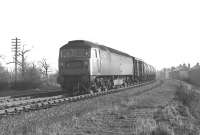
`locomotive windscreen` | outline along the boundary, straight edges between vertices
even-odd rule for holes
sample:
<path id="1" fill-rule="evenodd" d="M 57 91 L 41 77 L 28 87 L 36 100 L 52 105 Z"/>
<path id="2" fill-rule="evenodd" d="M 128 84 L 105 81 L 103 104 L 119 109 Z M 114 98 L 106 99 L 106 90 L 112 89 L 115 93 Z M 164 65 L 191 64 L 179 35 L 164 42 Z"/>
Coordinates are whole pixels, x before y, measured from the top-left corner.
<path id="1" fill-rule="evenodd" d="M 60 54 L 62 58 L 73 57 L 90 57 L 90 49 L 88 48 L 84 48 L 74 47 L 72 48 L 71 46 L 70 48 L 66 48 L 62 50 L 61 50 Z"/>

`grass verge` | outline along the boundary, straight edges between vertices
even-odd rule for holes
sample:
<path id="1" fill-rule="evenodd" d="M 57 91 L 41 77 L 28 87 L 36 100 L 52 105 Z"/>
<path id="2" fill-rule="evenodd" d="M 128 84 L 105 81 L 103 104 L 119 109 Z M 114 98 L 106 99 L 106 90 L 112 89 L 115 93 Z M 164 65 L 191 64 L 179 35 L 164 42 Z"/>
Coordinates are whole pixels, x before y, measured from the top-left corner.
<path id="1" fill-rule="evenodd" d="M 182 82 L 181 81 L 180 85 L 178 85 L 175 93 L 176 99 L 182 103 L 183 105 L 187 106 L 192 114 L 196 119 L 200 119 L 200 94 L 199 92 L 195 90 L 190 87 L 186 87 L 189 85 Z M 200 124 L 200 121 L 199 122 Z"/>

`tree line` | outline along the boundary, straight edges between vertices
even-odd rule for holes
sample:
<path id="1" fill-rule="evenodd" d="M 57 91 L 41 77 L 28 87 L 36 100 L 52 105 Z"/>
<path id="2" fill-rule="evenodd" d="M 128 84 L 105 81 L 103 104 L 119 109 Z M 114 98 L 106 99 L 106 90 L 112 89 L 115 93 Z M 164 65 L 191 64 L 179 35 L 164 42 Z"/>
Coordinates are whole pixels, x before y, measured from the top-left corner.
<path id="1" fill-rule="evenodd" d="M 6 90 L 10 89 L 21 90 L 36 89 L 40 89 L 44 88 L 47 89 L 51 89 L 58 88 L 59 86 L 56 82 L 57 76 L 57 72 L 55 73 L 51 73 L 50 70 L 50 64 L 48 63 L 46 58 L 41 59 L 41 60 L 36 63 L 32 62 L 27 62 L 27 58 L 25 55 L 31 50 L 25 50 L 23 47 L 23 50 L 19 53 L 20 61 L 17 62 L 18 66 L 17 73 L 17 75 L 14 70 L 10 70 L 10 71 L 4 66 L 2 64 L 1 59 L 2 61 L 2 57 L 0 54 L 0 90 Z M 14 62 L 9 62 L 6 64 L 11 64 Z"/>

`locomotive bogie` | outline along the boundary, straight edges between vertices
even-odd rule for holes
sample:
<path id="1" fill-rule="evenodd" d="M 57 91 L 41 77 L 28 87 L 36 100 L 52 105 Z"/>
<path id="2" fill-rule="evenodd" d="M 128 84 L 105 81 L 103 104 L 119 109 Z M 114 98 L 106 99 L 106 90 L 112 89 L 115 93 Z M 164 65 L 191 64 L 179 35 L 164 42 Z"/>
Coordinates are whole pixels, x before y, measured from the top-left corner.
<path id="1" fill-rule="evenodd" d="M 118 87 L 132 85 L 133 83 L 133 81 L 132 76 L 91 76 L 90 83 L 91 81 L 90 85 L 91 83 L 91 89 L 93 90 L 97 89 L 95 90 L 102 91 L 107 90 Z"/>

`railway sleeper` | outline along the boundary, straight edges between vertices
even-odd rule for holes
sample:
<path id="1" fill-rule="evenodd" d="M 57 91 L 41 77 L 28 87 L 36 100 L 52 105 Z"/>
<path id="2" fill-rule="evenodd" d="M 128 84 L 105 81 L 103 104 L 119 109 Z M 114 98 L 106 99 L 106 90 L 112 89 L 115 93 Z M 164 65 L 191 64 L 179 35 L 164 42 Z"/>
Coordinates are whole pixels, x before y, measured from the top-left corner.
<path id="1" fill-rule="evenodd" d="M 83 99 L 85 99 L 93 97 L 97 97 L 97 96 L 109 94 L 113 93 L 124 90 L 121 88 L 119 89 L 113 89 L 109 91 L 103 91 L 91 94 L 82 95 L 74 97 L 63 98 L 62 100 L 62 98 L 54 100 L 51 98 L 45 98 L 49 100 L 41 100 L 37 101 L 40 103 L 35 103 L 28 105 L 16 107 L 9 108 L 2 110 L 0 110 L 0 115 L 10 115 L 15 114 L 19 112 L 23 112 L 21 111 L 27 112 L 32 110 L 36 110 L 50 108 L 52 106 L 53 106 L 63 103 L 67 101 L 72 102 Z M 152 82 L 144 83 L 137 84 L 133 86 L 129 85 L 129 88 L 134 87 L 138 87 L 142 85 L 146 85 L 152 83 L 153 81 Z M 29 102 L 24 102 L 27 103 L 31 103 Z"/>

